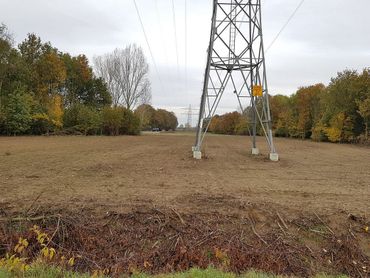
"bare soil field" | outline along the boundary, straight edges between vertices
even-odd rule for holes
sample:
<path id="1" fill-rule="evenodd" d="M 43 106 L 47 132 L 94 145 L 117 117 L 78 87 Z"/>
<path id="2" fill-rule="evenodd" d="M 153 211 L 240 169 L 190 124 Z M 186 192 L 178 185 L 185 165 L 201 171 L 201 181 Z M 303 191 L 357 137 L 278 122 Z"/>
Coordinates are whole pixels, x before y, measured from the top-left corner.
<path id="1" fill-rule="evenodd" d="M 147 134 L 138 137 L 34 137 L 0 138 L 0 255 L 11 249 L 19 236 L 30 236 L 27 228 L 36 223 L 53 235 L 53 245 L 67 254 L 76 254 L 81 258 L 75 269 L 81 271 L 108 268 L 112 274 L 129 273 L 133 268 L 153 273 L 183 270 L 193 266 L 205 267 L 210 264 L 238 272 L 243 271 L 251 267 L 279 274 L 297 275 L 306 277 L 322 271 L 330 273 L 342 273 L 357 277 L 368 277 L 370 269 L 370 234 L 366 230 L 370 223 L 370 148 L 366 147 L 283 139 L 275 139 L 281 161 L 276 163 L 267 160 L 267 148 L 263 138 L 259 138 L 259 146 L 263 155 L 256 157 L 250 155 L 250 139 L 246 137 L 209 135 L 205 142 L 206 160 L 194 161 L 190 150 L 194 140 L 194 134 Z"/>

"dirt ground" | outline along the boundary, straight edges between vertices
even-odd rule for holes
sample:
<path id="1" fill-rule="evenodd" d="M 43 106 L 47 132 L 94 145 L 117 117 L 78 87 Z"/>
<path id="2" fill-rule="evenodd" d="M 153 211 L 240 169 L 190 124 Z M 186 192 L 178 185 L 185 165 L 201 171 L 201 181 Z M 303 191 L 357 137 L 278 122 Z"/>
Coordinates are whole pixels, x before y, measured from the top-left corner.
<path id="1" fill-rule="evenodd" d="M 192 160 L 191 147 L 194 141 L 194 134 L 146 134 L 138 137 L 38 137 L 0 138 L 0 218 L 9 220 L 0 233 L 0 248 L 9 249 L 20 233 L 9 234 L 13 226 L 11 218 L 19 215 L 27 217 L 58 213 L 58 222 L 41 223 L 52 232 L 58 230 L 62 219 L 68 224 L 70 234 L 75 234 L 75 241 L 67 243 L 64 234 L 53 232 L 69 251 L 84 250 L 88 254 L 93 254 L 93 248 L 102 248 L 115 237 L 118 241 L 123 232 L 131 241 L 125 252 L 118 248 L 115 257 L 107 250 L 91 257 L 77 270 L 89 270 L 100 262 L 103 267 L 109 267 L 113 273 L 129 272 L 128 261 L 137 265 L 144 264 L 153 268 L 147 270 L 154 273 L 184 269 L 196 265 L 203 267 L 210 263 L 218 265 L 203 253 L 220 248 L 232 258 L 228 266 L 233 271 L 243 271 L 247 266 L 277 273 L 307 276 L 322 270 L 337 271 L 359 277 L 366 277 L 370 272 L 370 234 L 363 229 L 369 224 L 370 204 L 370 148 L 366 147 L 283 139 L 276 139 L 276 146 L 282 160 L 276 163 L 266 160 L 267 148 L 263 138 L 259 138 L 258 143 L 263 155 L 254 158 L 250 154 L 250 138 L 246 137 L 209 135 L 204 143 L 206 159 L 199 161 Z M 261 252 L 261 244 L 276 247 Z M 126 258 L 129 249 L 138 256 Z M 248 258 L 239 252 L 249 249 Z M 92 245 L 91 237 L 100 238 Z M 120 220 L 124 221 L 123 227 L 115 223 Z M 307 260 L 315 262 L 306 267 Z M 250 234 L 248 243 L 245 238 L 246 234 Z M 176 262 L 174 254 L 181 256 Z M 127 259 L 123 267 L 122 256 Z M 133 248 L 132 244 L 134 240 L 138 241 Z M 88 230 L 89 224 L 95 228 Z M 311 253 L 310 258 L 303 257 Z"/>
<path id="2" fill-rule="evenodd" d="M 138 137 L 36 137 L 0 138 L 0 204 L 16 204 L 17 208 L 28 207 L 40 193 L 39 203 L 62 207 L 80 205 L 126 211 L 134 205 L 146 204 L 159 205 L 170 205 L 188 212 L 197 212 L 201 210 L 228 210 L 228 202 L 235 201 L 274 205 L 294 211 L 310 211 L 330 213 L 344 210 L 350 213 L 370 216 L 370 148 L 347 145 L 341 145 L 282 139 L 276 139 L 277 149 L 280 155 L 281 161 L 277 163 L 268 162 L 263 155 L 257 158 L 249 155 L 250 142 L 248 137 L 216 136 L 207 137 L 205 143 L 206 160 L 194 161 L 191 157 L 191 147 L 194 140 L 193 134 L 188 135 L 146 135 Z M 262 153 L 267 154 L 266 143 L 260 137 L 259 144 Z"/>

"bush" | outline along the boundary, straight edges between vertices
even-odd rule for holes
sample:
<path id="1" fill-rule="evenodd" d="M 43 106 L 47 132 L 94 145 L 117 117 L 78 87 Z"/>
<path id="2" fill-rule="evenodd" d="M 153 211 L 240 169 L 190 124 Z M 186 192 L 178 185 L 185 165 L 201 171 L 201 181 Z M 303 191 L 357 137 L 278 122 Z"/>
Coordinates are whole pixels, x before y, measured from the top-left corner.
<path id="1" fill-rule="evenodd" d="M 140 119 L 131 111 L 127 109 L 120 107 L 116 107 L 112 108 L 110 107 L 105 107 L 102 112 L 102 129 L 104 134 L 113 136 L 122 135 L 136 135 L 140 134 Z"/>
<path id="2" fill-rule="evenodd" d="M 32 114 L 31 129 L 31 133 L 35 135 L 40 135 L 49 133 L 49 132 L 52 128 L 53 125 L 48 115 L 44 113 L 37 113 L 33 115 Z"/>
<path id="3" fill-rule="evenodd" d="M 140 122 L 140 118 L 135 115 L 132 111 L 127 109 L 123 109 L 122 114 L 122 118 L 120 130 L 120 134 L 125 135 L 139 135 L 140 133 L 140 128 L 141 124 Z"/>
<path id="4" fill-rule="evenodd" d="M 77 115 L 77 123 L 78 121 L 77 129 L 81 132 L 86 135 L 97 135 L 101 129 L 101 117 L 100 113 L 96 110 L 92 108 L 85 106 L 81 106 L 81 107 L 78 114 Z"/>
<path id="5" fill-rule="evenodd" d="M 67 130 L 71 131 L 71 130 L 77 133 L 81 133 L 85 135 L 95 135 L 101 132 L 101 116 L 100 112 L 90 107 L 80 104 L 76 104 L 71 107 L 65 111 L 64 116 L 64 126 Z"/>
<path id="6" fill-rule="evenodd" d="M 117 107 L 115 108 L 107 107 L 103 109 L 102 114 L 102 128 L 103 132 L 105 135 L 116 136 L 120 134 L 120 130 L 122 118 L 123 108 Z"/>

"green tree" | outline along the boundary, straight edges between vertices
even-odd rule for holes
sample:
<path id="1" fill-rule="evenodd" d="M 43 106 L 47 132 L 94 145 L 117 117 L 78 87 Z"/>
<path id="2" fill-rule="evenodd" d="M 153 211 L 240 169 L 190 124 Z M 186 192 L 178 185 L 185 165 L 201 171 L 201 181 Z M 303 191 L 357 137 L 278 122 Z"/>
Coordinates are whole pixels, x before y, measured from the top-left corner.
<path id="1" fill-rule="evenodd" d="M 363 89 L 363 85 L 359 74 L 355 71 L 347 70 L 338 74 L 334 79 L 333 77 L 328 87 L 327 91 L 323 96 L 322 102 L 323 110 L 323 115 L 321 120 L 324 125 L 328 126 L 328 128 L 332 127 L 336 130 L 337 126 L 332 126 L 333 121 L 336 124 L 338 116 L 342 113 L 346 117 L 342 120 L 346 122 L 346 127 L 352 130 L 346 130 L 346 138 L 353 138 L 359 136 L 363 131 L 363 120 L 356 110 L 358 109 L 357 100 L 363 99 L 363 95 L 366 93 Z M 344 140 L 345 138 L 340 138 Z"/>
<path id="2" fill-rule="evenodd" d="M 27 132 L 30 128 L 31 120 L 32 122 L 31 111 L 32 99 L 30 95 L 26 94 L 23 88 L 18 88 L 20 89 L 15 90 L 12 94 L 8 96 L 7 102 L 4 110 L 5 112 L 5 125 L 6 133 L 10 135 L 11 134 L 17 135 L 18 134 L 23 134 Z"/>
<path id="3" fill-rule="evenodd" d="M 364 132 L 365 136 L 365 140 L 368 141 L 369 130 L 370 118 L 370 95 L 368 98 L 363 101 L 357 101 L 358 107 L 358 112 L 361 116 L 363 119 L 365 127 L 365 131 Z"/>
<path id="4" fill-rule="evenodd" d="M 130 110 L 126 108 L 122 108 L 122 117 L 120 129 L 120 134 L 125 135 L 139 135 L 140 133 L 140 119 Z"/>
<path id="5" fill-rule="evenodd" d="M 106 85 L 103 79 L 94 77 L 85 84 L 85 87 L 78 92 L 78 97 L 81 103 L 88 106 L 93 107 L 100 110 L 104 107 L 106 106 L 110 106 L 112 102 L 111 96 L 107 89 Z"/>
<path id="6" fill-rule="evenodd" d="M 84 55 L 80 55 L 73 57 L 67 53 L 61 55 L 66 67 L 67 73 L 64 90 L 63 89 L 64 95 L 65 105 L 70 106 L 76 103 L 79 103 L 100 109 L 107 105 L 111 105 L 112 99 L 104 80 L 101 78 L 96 78 L 93 73 L 93 71 L 89 64 L 87 57 Z"/>
<path id="7" fill-rule="evenodd" d="M 3 23 L 0 27 L 0 110 L 3 105 L 7 97 L 7 95 L 11 93 L 21 85 L 23 85 L 22 81 L 26 78 L 25 66 L 17 50 L 13 48 L 13 40 L 12 36 L 6 26 Z"/>
<path id="8" fill-rule="evenodd" d="M 32 33 L 28 34 L 26 39 L 21 43 L 18 46 L 19 49 L 23 59 L 30 65 L 34 65 L 41 57 L 44 54 L 47 47 L 42 43 L 41 38 L 36 35 Z"/>
<path id="9" fill-rule="evenodd" d="M 3 100 L 3 95 L 2 91 L 4 82 L 9 70 L 10 57 L 12 53 L 12 38 L 7 28 L 4 24 L 1 24 L 0 27 L 0 108 L 1 110 L 2 98 Z"/>

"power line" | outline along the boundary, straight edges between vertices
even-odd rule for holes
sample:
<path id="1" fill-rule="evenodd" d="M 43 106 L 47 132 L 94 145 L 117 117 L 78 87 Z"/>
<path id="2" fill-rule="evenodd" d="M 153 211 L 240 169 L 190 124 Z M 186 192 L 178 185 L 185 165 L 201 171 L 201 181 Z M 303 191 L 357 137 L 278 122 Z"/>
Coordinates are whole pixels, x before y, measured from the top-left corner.
<path id="1" fill-rule="evenodd" d="M 188 27 L 187 10 L 187 0 L 185 0 L 185 90 L 187 90 L 187 81 L 188 83 L 187 76 L 188 78 L 187 73 L 188 75 L 187 62 L 188 56 L 187 43 L 188 35 L 187 37 Z"/>
<path id="2" fill-rule="evenodd" d="M 166 42 L 163 35 L 163 33 L 164 35 L 162 22 L 158 6 L 158 0 L 155 0 L 155 4 L 156 12 L 158 23 L 160 30 L 161 35 L 162 49 L 163 53 L 165 57 L 166 62 L 168 65 L 168 58 L 167 51 Z"/>
<path id="3" fill-rule="evenodd" d="M 176 20 L 176 16 L 175 9 L 174 0 L 170 1 L 172 2 L 172 11 L 173 17 L 174 31 L 175 41 L 175 45 L 177 60 L 177 71 L 179 74 L 179 59 L 178 48 L 177 35 Z"/>
<path id="4" fill-rule="evenodd" d="M 138 17 L 138 18 L 140 22 L 145 39 L 149 50 L 152 61 L 154 65 L 155 70 L 161 85 L 162 89 L 162 91 L 164 87 L 158 70 L 157 65 L 152 52 L 147 35 L 145 29 L 142 19 L 140 14 L 139 9 L 137 5 L 136 0 L 133 0 Z"/>
<path id="5" fill-rule="evenodd" d="M 267 53 L 272 46 L 277 40 L 282 33 L 288 25 L 303 4 L 305 0 L 301 0 L 301 1 L 293 12 L 291 16 L 289 17 L 287 21 L 282 27 L 268 47 L 267 47 L 265 52 Z"/>

